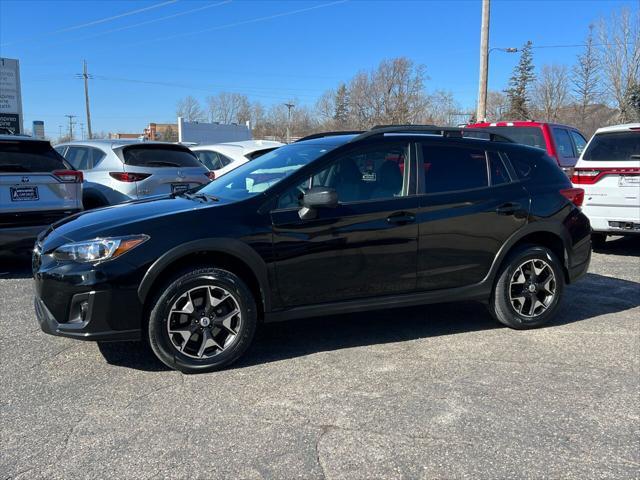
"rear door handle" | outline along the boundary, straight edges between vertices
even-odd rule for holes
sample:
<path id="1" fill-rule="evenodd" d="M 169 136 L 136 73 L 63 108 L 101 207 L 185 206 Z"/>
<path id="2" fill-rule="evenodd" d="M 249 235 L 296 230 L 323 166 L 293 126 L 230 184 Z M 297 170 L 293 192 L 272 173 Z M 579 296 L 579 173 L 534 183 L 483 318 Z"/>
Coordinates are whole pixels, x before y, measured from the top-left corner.
<path id="1" fill-rule="evenodd" d="M 415 222 L 415 217 L 412 213 L 406 212 L 399 212 L 391 215 L 387 218 L 387 222 L 391 224 L 402 225 L 410 224 Z"/>
<path id="2" fill-rule="evenodd" d="M 512 215 L 521 210 L 522 208 L 521 204 L 516 202 L 508 202 L 497 207 L 495 212 L 501 215 Z"/>

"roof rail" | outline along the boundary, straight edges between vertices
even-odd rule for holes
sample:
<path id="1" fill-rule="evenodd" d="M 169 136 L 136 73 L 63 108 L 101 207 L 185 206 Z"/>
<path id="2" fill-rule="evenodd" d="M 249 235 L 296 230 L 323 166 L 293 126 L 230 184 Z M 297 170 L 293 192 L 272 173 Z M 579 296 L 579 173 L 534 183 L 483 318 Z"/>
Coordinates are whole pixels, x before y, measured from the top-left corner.
<path id="1" fill-rule="evenodd" d="M 370 137 L 387 134 L 388 133 L 409 134 L 413 133 L 418 134 L 427 134 L 438 135 L 443 137 L 458 138 L 469 137 L 468 133 L 481 133 L 488 136 L 490 141 L 513 143 L 513 140 L 506 136 L 492 132 L 490 132 L 486 129 L 480 129 L 453 127 L 440 127 L 432 125 L 398 125 L 394 126 L 377 126 L 368 131 L 362 133 L 350 141 L 353 142 L 360 141 Z M 482 137 L 477 139 L 483 140 Z"/>
<path id="2" fill-rule="evenodd" d="M 357 135 L 365 133 L 361 130 L 351 130 L 347 131 L 335 131 L 323 132 L 309 135 L 301 138 L 295 141 L 294 143 L 314 139 L 327 137 L 331 136 L 346 135 L 351 135 L 355 134 Z"/>

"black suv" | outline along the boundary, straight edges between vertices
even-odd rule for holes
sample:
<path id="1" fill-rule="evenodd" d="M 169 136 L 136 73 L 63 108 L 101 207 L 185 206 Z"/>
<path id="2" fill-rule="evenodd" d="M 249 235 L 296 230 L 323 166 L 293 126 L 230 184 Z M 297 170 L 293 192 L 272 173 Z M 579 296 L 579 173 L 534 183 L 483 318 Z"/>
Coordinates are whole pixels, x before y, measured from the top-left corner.
<path id="1" fill-rule="evenodd" d="M 501 322 L 513 328 L 535 328 L 550 320 L 558 309 L 565 285 L 578 279 L 588 269 L 591 249 L 589 220 L 579 210 L 583 192 L 573 187 L 554 161 L 541 150 L 519 145 L 491 132 L 422 126 L 381 127 L 362 133 L 329 133 L 310 137 L 275 150 L 244 165 L 198 190 L 81 213 L 60 222 L 41 234 L 34 250 L 33 267 L 36 288 L 35 309 L 44 332 L 91 341 L 147 339 L 158 358 L 170 367 L 186 372 L 216 370 L 237 360 L 250 345 L 259 322 L 469 299 L 488 302 L 490 312 Z"/>

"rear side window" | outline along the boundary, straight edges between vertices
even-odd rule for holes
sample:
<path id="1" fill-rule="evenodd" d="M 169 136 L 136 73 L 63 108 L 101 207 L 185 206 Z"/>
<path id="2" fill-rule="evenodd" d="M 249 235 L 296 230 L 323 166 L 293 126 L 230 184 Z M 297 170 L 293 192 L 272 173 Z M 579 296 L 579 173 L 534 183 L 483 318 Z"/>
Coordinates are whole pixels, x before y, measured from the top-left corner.
<path id="1" fill-rule="evenodd" d="M 542 129 L 538 127 L 512 127 L 507 126 L 503 127 L 493 127 L 487 128 L 487 130 L 503 135 L 513 140 L 514 142 L 539 148 L 546 150 L 546 145 L 542 131 Z"/>
<path id="2" fill-rule="evenodd" d="M 521 179 L 526 179 L 530 177 L 532 173 L 535 162 L 531 155 L 525 155 L 520 152 L 514 152 L 507 154 L 503 152 L 501 155 L 510 162 L 517 175 Z"/>
<path id="3" fill-rule="evenodd" d="M 66 160 L 77 170 L 88 170 L 93 168 L 105 157 L 105 153 L 96 148 L 80 146 L 70 146 L 67 150 L 65 156 Z"/>
<path id="4" fill-rule="evenodd" d="M 8 141 L 6 142 L 0 142 L 0 173 L 19 172 L 17 173 L 42 172 L 51 172 L 55 170 L 69 169 L 69 165 L 65 161 L 63 157 L 52 148 L 49 142 L 29 141 Z"/>
<path id="5" fill-rule="evenodd" d="M 202 166 L 195 155 L 188 150 L 180 148 L 175 148 L 170 145 L 134 145 L 123 148 L 123 155 L 126 165 L 155 168 L 196 167 Z"/>
<path id="6" fill-rule="evenodd" d="M 557 149 L 559 155 L 566 158 L 575 157 L 572 141 L 567 130 L 560 128 L 554 128 L 552 129 Z"/>
<path id="7" fill-rule="evenodd" d="M 590 161 L 615 161 L 638 160 L 640 157 L 640 131 L 629 131 L 627 132 L 617 132 L 596 134 L 589 144 L 583 156 L 583 160 Z"/>
<path id="8" fill-rule="evenodd" d="M 487 154 L 489 162 L 490 178 L 490 182 L 492 186 L 505 184 L 511 181 L 507 168 L 499 154 L 496 152 L 488 152 Z"/>
<path id="9" fill-rule="evenodd" d="M 489 183 L 487 163 L 484 150 L 460 147 L 446 146 L 422 145 L 423 159 L 423 168 L 425 179 L 425 193 L 431 194 L 488 187 Z"/>

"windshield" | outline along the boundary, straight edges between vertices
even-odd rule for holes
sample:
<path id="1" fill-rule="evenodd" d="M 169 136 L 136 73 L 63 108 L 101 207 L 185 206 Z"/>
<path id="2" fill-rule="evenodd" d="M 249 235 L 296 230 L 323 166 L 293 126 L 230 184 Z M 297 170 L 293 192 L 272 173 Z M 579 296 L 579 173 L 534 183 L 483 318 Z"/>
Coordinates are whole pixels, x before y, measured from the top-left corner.
<path id="1" fill-rule="evenodd" d="M 269 152 L 250 162 L 246 163 L 216 180 L 208 184 L 198 191 L 225 199 L 242 200 L 252 197 L 266 190 L 325 153 L 335 148 L 338 145 L 302 144 L 290 144 Z"/>
<path id="2" fill-rule="evenodd" d="M 583 160 L 588 161 L 625 161 L 640 158 L 640 132 L 636 131 L 630 131 L 626 132 L 602 133 L 594 136 L 583 155 Z"/>

